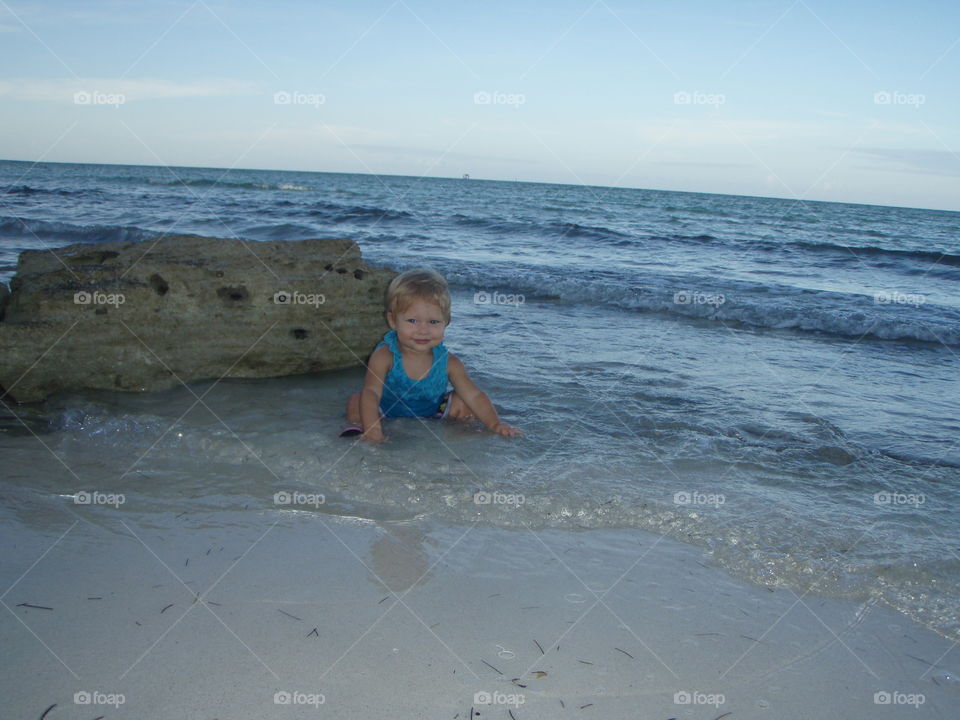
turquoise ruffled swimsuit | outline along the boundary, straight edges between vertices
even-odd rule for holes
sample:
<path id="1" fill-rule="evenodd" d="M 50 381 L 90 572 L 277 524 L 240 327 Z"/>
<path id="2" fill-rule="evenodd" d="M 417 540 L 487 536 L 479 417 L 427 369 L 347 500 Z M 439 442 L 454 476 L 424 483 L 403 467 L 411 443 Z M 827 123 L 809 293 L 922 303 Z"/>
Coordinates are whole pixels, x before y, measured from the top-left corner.
<path id="1" fill-rule="evenodd" d="M 387 418 L 400 417 L 432 417 L 437 413 L 445 399 L 448 387 L 447 361 L 449 352 L 443 343 L 433 348 L 433 362 L 429 374 L 421 380 L 412 380 L 406 373 L 404 369 L 396 331 L 390 330 L 377 346 L 386 345 L 393 355 L 393 365 L 385 379 L 380 402 L 381 413 Z"/>

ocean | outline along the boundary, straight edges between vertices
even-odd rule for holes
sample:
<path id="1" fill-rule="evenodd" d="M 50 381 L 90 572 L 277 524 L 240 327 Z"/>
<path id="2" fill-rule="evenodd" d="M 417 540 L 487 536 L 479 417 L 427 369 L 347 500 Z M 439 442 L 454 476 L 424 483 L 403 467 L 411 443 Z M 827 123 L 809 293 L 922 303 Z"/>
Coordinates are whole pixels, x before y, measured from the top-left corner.
<path id="1" fill-rule="evenodd" d="M 447 276 L 453 292 L 453 319 L 445 340 L 510 421 L 527 434 L 511 441 L 468 427 L 406 419 L 388 422 L 389 444 L 375 448 L 336 437 L 347 396 L 359 387 L 363 369 L 271 380 L 203 382 L 157 394 L 83 393 L 56 396 L 39 407 L 0 405 L 3 523 L 56 534 L 78 490 L 124 494 L 123 514 L 155 528 L 172 527 L 188 507 L 216 524 L 217 511 L 247 511 L 252 526 L 285 513 L 327 513 L 370 523 L 432 518 L 455 525 L 484 524 L 517 531 L 517 543 L 541 529 L 637 528 L 703 547 L 715 563 L 740 578 L 805 594 L 887 604 L 950 638 L 960 639 L 960 372 L 960 212 L 605 187 L 325 173 L 9 162 L 0 162 L 0 279 L 9 283 L 22 250 L 118 240 L 145 242 L 161 234 L 184 233 L 263 240 L 345 237 L 358 241 L 366 262 L 402 270 L 428 264 Z M 115 528 L 116 507 L 83 507 L 86 519 Z M 275 494 L 295 492 L 324 501 L 278 506 Z"/>

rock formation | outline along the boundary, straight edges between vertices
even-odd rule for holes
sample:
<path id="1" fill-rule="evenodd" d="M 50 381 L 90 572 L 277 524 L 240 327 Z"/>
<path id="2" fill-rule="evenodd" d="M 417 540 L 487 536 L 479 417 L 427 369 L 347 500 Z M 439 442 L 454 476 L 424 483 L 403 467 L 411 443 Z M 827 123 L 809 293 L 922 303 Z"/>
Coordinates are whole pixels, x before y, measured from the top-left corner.
<path id="1" fill-rule="evenodd" d="M 394 271 L 364 266 L 356 243 L 343 239 L 258 242 L 184 235 L 163 237 L 151 242 L 121 242 L 72 245 L 51 250 L 23 252 L 7 298 L 0 291 L 0 393 L 5 401 L 36 402 L 55 392 L 88 388 L 141 391 L 158 391 L 195 380 L 228 377 L 271 377 L 348 367 L 362 363 L 386 329 L 383 313 L 384 293 Z"/>

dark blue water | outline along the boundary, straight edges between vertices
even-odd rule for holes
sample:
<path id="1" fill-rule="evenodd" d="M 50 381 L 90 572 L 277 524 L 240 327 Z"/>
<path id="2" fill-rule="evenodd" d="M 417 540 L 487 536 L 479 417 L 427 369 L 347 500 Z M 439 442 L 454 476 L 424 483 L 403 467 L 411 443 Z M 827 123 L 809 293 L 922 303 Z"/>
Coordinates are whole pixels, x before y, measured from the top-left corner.
<path id="1" fill-rule="evenodd" d="M 429 259 L 465 285 L 483 280 L 528 294 L 609 305 L 618 309 L 666 312 L 761 328 L 786 328 L 853 338 L 912 339 L 959 347 L 960 213 L 911 209 L 610 188 L 335 174 L 143 167 L 6 163 L 0 166 L 0 187 L 5 187 L 0 216 L 0 273 L 8 278 L 19 250 L 80 242 L 145 239 L 160 233 L 184 232 L 256 239 L 294 239 L 330 235 L 345 235 L 360 241 L 369 257 L 397 263 Z M 724 297 L 722 305 L 698 294 Z M 572 279 L 570 269 L 590 271 Z"/>
<path id="2" fill-rule="evenodd" d="M 515 511 L 484 515 L 484 520 L 512 527 L 642 527 L 710 547 L 717 562 L 752 580 L 887 602 L 950 636 L 960 635 L 960 460 L 957 380 L 960 376 L 960 213 L 941 211 L 599 187 L 342 174 L 1 162 L 0 172 L 0 279 L 11 278 L 20 251 L 113 240 L 144 241 L 166 232 L 268 240 L 348 236 L 359 243 L 367 261 L 403 269 L 428 263 L 447 275 L 455 290 L 448 344 L 528 438 L 506 446 L 442 429 L 442 444 L 425 457 L 418 429 L 398 423 L 392 432 L 410 441 L 374 453 L 377 462 L 324 466 L 345 398 L 360 377 L 225 384 L 218 392 L 220 414 L 245 441 L 238 443 L 208 422 L 177 419 L 189 394 L 104 399 L 93 395 L 56 399 L 49 404 L 51 445 L 66 459 L 126 468 L 134 461 L 175 478 L 203 463 L 210 489 L 228 502 L 257 495 L 257 482 L 237 483 L 236 468 L 251 451 L 276 463 L 277 472 L 337 498 L 324 511 L 371 517 L 429 513 L 455 521 L 476 520 L 476 507 L 457 501 L 458 492 L 490 484 L 525 494 L 528 503 Z M 46 448 L 24 432 L 0 435 L 16 463 L 38 466 Z M 33 479 L 54 492 L 57 481 Z M 176 421 L 179 435 L 162 435 Z"/>

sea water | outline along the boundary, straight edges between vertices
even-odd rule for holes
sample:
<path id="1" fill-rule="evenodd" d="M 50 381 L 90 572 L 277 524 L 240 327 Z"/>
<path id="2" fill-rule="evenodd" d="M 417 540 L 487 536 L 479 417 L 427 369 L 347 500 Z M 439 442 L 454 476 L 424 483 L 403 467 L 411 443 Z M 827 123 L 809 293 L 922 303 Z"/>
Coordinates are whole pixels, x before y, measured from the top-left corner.
<path id="1" fill-rule="evenodd" d="M 425 518 L 524 529 L 640 528 L 705 547 L 717 563 L 741 578 L 803 592 L 885 602 L 946 635 L 960 639 L 960 427 L 957 386 L 960 348 L 960 213 L 941 211 L 617 188 L 348 174 L 0 162 L 0 280 L 10 280 L 20 251 L 113 240 L 144 242 L 168 232 L 262 240 L 345 237 L 358 241 L 366 261 L 401 270 L 427 264 L 447 275 L 453 290 L 453 319 L 445 340 L 524 438 L 507 441 L 470 426 L 410 419 L 386 423 L 390 442 L 377 448 L 337 437 L 346 397 L 361 384 L 363 370 L 255 381 L 212 380 L 156 394 L 88 393 L 60 395 L 37 407 L 0 405 L 3 518 L 30 528 L 55 527 L 77 491 L 123 495 L 125 512 L 162 527 L 184 512 L 247 511 L 253 524 L 286 512 L 320 512 L 381 522 Z M 113 508 L 106 503 L 85 510 L 110 528 Z"/>

